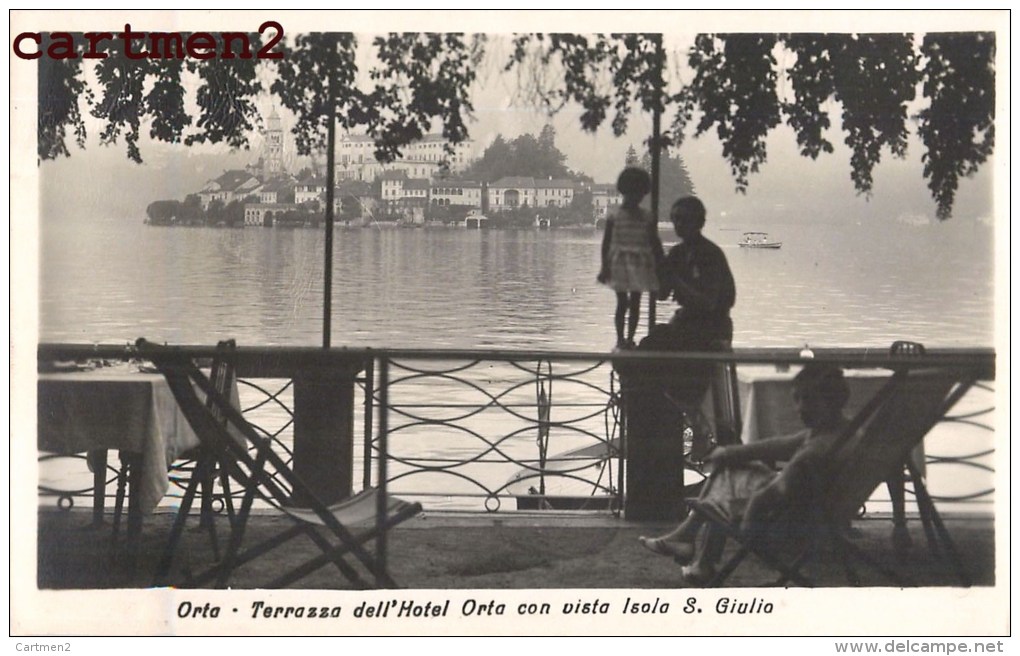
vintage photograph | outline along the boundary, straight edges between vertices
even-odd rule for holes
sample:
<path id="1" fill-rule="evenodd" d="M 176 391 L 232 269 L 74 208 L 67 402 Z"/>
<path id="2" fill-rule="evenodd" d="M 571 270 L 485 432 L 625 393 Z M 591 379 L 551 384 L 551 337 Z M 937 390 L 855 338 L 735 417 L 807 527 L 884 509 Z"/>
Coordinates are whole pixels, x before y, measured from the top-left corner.
<path id="1" fill-rule="evenodd" d="M 1008 11 L 477 11 L 11 11 L 11 518 L 25 542 L 11 552 L 12 635 L 348 635 L 1009 636 L 1008 373 Z M 139 609 L 136 618 L 110 623 L 108 603 Z"/>

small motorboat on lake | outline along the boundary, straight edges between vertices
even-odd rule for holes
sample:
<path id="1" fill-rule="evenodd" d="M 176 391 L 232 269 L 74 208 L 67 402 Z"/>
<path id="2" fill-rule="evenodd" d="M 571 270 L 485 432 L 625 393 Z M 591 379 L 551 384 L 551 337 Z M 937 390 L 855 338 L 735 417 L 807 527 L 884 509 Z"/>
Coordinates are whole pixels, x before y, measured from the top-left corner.
<path id="1" fill-rule="evenodd" d="M 771 241 L 766 232 L 744 232 L 742 238 L 738 243 L 740 247 L 747 248 L 754 248 L 777 249 L 781 248 L 782 242 Z"/>

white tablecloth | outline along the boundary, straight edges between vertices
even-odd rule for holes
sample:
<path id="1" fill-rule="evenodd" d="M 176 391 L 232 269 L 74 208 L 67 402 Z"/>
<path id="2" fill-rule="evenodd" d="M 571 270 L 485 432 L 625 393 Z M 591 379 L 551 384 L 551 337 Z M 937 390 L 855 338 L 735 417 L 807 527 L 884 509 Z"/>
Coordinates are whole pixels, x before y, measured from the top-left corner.
<path id="1" fill-rule="evenodd" d="M 141 470 L 139 490 L 132 489 L 142 513 L 151 513 L 169 489 L 168 466 L 183 452 L 198 445 L 198 440 L 178 406 L 164 378 L 157 374 L 142 373 L 125 365 L 80 372 L 39 374 L 38 383 L 38 449 L 47 452 L 70 454 L 102 449 L 123 451 L 140 456 Z"/>
<path id="2" fill-rule="evenodd" d="M 798 370 L 795 366 L 786 372 L 779 372 L 773 367 L 738 367 L 738 380 L 742 425 L 741 441 L 746 443 L 769 437 L 793 433 L 804 427 L 793 401 L 793 379 Z M 885 370 L 851 370 L 845 372 L 850 391 L 850 397 L 844 412 L 848 418 L 854 416 L 889 379 L 890 372 Z"/>

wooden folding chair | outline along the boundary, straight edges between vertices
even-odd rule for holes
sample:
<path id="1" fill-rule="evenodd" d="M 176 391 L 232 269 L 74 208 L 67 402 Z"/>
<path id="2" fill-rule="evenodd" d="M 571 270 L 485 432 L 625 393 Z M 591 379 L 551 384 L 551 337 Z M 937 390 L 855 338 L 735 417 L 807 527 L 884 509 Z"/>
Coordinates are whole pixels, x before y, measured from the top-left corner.
<path id="1" fill-rule="evenodd" d="M 169 570 L 196 496 L 201 489 L 200 499 L 199 526 L 208 535 L 214 561 L 218 561 L 221 557 L 214 518 L 215 513 L 214 504 L 218 500 L 222 505 L 229 523 L 233 524 L 236 514 L 231 493 L 229 476 L 218 464 L 214 454 L 202 443 L 180 455 L 177 461 L 171 466 L 169 474 L 172 482 L 181 480 L 182 475 L 187 476 L 185 490 L 157 571 L 161 576 Z M 229 399 L 234 386 L 235 374 L 232 359 L 232 354 L 237 345 L 234 339 L 219 342 L 210 366 L 209 380 L 219 394 Z M 226 427 L 225 419 L 217 409 L 214 398 L 206 398 L 206 408 Z M 215 487 L 218 480 L 220 493 L 216 494 Z"/>
<path id="2" fill-rule="evenodd" d="M 822 545 L 831 545 L 840 558 L 850 583 L 859 583 L 849 561 L 856 559 L 869 565 L 900 585 L 905 584 L 902 576 L 862 550 L 848 538 L 846 528 L 875 490 L 909 462 L 911 452 L 932 428 L 972 386 L 976 379 L 972 373 L 937 369 L 902 369 L 895 372 L 882 388 L 851 421 L 829 454 L 835 468 L 820 498 L 810 506 L 811 513 L 805 517 L 802 507 L 782 509 L 771 521 L 773 526 L 788 529 L 793 526 L 808 537 L 789 554 L 761 535 L 744 535 L 739 526 L 740 519 L 723 516 L 714 506 L 696 501 L 690 503 L 691 509 L 740 545 L 736 553 L 725 562 L 708 585 L 720 586 L 750 553 L 780 574 L 778 584 L 814 585 L 803 569 L 807 562 L 820 554 Z M 914 481 L 918 503 L 935 528 L 934 536 L 941 542 L 962 585 L 970 586 L 970 577 L 921 479 L 918 475 Z"/>
<path id="3" fill-rule="evenodd" d="M 278 588 L 290 585 L 331 563 L 357 588 L 397 586 L 386 570 L 386 555 L 377 542 L 374 556 L 366 547 L 367 542 L 381 537 L 392 527 L 422 511 L 420 503 L 410 503 L 388 495 L 381 489 L 368 489 L 351 498 L 329 506 L 320 501 L 283 458 L 273 449 L 272 440 L 259 434 L 229 400 L 189 358 L 178 351 L 139 340 L 137 345 L 140 356 L 152 361 L 164 375 L 182 411 L 206 450 L 220 468 L 244 493 L 231 526 L 229 541 L 222 559 L 206 571 L 191 577 L 187 584 L 198 586 L 214 581 L 216 587 L 225 587 L 234 570 L 303 534 L 318 547 L 321 554 L 282 573 L 262 587 Z M 279 510 L 294 523 L 283 532 L 242 549 L 248 522 L 256 497 Z M 165 584 L 171 562 L 161 563 L 158 583 Z M 358 565 L 372 577 L 372 583 L 365 582 Z M 302 499 L 303 506 L 297 508 L 291 500 L 296 497 Z"/>
<path id="4" fill-rule="evenodd" d="M 179 511 L 166 552 L 174 552 L 196 495 L 200 488 L 200 526 L 208 535 L 214 558 L 219 559 L 219 544 L 216 533 L 214 518 L 216 511 L 214 507 L 218 502 L 231 521 L 234 511 L 228 477 L 218 469 L 214 460 L 201 445 L 179 454 L 167 473 L 172 484 L 182 485 L 184 492 Z M 219 393 L 229 396 L 234 385 L 235 375 L 230 354 L 237 347 L 234 339 L 219 342 L 210 366 L 209 378 Z M 141 466 L 126 454 L 121 454 L 121 468 L 118 472 L 113 523 L 113 540 L 117 541 L 127 493 L 128 482 L 132 468 Z M 217 479 L 219 483 L 219 492 L 215 491 Z"/>

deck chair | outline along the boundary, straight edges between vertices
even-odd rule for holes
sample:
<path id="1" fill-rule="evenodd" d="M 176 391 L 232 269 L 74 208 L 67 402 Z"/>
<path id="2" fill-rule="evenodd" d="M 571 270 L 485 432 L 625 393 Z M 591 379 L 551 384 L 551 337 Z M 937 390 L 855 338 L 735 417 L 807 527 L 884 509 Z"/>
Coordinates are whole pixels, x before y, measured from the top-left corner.
<path id="1" fill-rule="evenodd" d="M 230 484 L 230 478 L 218 464 L 214 454 L 203 443 L 185 452 L 170 466 L 169 479 L 176 484 L 186 483 L 179 508 L 160 562 L 160 572 L 168 570 L 177 549 L 193 504 L 200 488 L 199 529 L 207 533 L 214 560 L 218 561 L 221 557 L 216 527 L 214 505 L 219 501 L 229 522 L 233 523 L 236 514 Z M 228 398 L 234 385 L 235 375 L 232 355 L 237 343 L 231 339 L 218 342 L 210 367 L 209 379 L 218 393 Z M 213 398 L 206 398 L 206 406 L 225 426 L 225 421 L 216 409 Z M 215 492 L 218 481 L 219 493 Z"/>
<path id="2" fill-rule="evenodd" d="M 890 477 L 886 484 L 892 505 L 893 517 L 893 525 L 892 541 L 898 558 L 905 560 L 912 543 L 907 525 L 906 508 L 906 498 L 907 482 L 918 482 L 922 489 L 924 485 L 923 476 L 924 472 L 923 449 L 919 449 L 900 467 L 891 472 Z M 934 555 L 938 555 L 939 544 L 932 521 L 927 511 L 925 490 L 918 488 L 915 492 L 915 497 L 918 501 L 918 513 L 922 523 L 929 547 Z M 926 355 L 926 350 L 922 343 L 897 339 L 890 347 L 890 355 L 899 358 L 908 358 Z"/>
<path id="3" fill-rule="evenodd" d="M 385 488 L 369 489 L 331 506 L 323 503 L 294 472 L 291 466 L 272 447 L 272 440 L 259 434 L 189 357 L 177 350 L 138 340 L 139 355 L 153 362 L 165 377 L 182 411 L 205 448 L 219 467 L 244 493 L 230 528 L 230 535 L 223 559 L 205 571 L 191 576 L 187 584 L 202 587 L 212 581 L 216 587 L 226 587 L 233 571 L 303 534 L 319 549 L 320 554 L 280 574 L 261 587 L 278 588 L 289 586 L 327 565 L 334 565 L 352 585 L 358 588 L 397 587 L 386 568 L 385 535 L 390 528 L 421 512 L 421 504 L 404 501 L 387 494 Z M 276 508 L 292 521 L 288 529 L 255 544 L 245 545 L 246 528 L 256 497 Z M 170 563 L 164 562 L 157 573 L 157 585 L 165 585 Z M 370 553 L 365 544 L 376 540 L 375 555 Z M 302 507 L 297 507 L 290 500 L 296 496 L 302 499 Z M 362 572 L 367 572 L 372 581 L 366 581 Z"/>
<path id="4" fill-rule="evenodd" d="M 828 544 L 840 559 L 848 579 L 853 584 L 860 584 L 851 560 L 861 561 L 901 586 L 906 584 L 903 577 L 855 545 L 845 529 L 875 490 L 909 462 L 911 451 L 976 381 L 973 373 L 938 369 L 901 369 L 896 371 L 882 388 L 851 421 L 830 453 L 835 469 L 817 503 L 811 504 L 810 516 L 788 508 L 774 518 L 775 526 L 797 525 L 807 537 L 788 554 L 773 541 L 743 534 L 737 523 L 719 513 L 715 507 L 695 500 L 690 503 L 691 509 L 738 543 L 739 548 L 720 568 L 708 586 L 720 586 L 748 555 L 752 554 L 779 574 L 778 585 L 790 582 L 809 587 L 814 583 L 804 572 L 804 566 Z M 923 505 L 962 585 L 970 586 L 970 577 L 919 476 L 914 480 L 919 503 Z"/>

